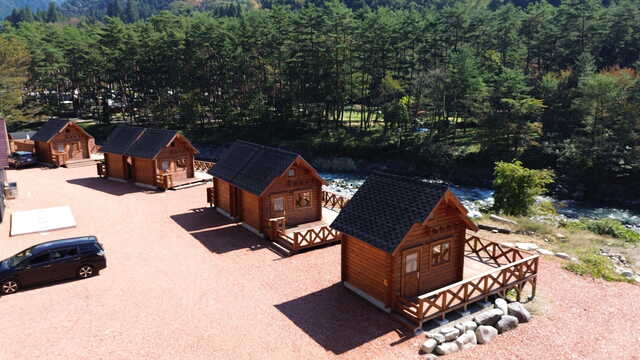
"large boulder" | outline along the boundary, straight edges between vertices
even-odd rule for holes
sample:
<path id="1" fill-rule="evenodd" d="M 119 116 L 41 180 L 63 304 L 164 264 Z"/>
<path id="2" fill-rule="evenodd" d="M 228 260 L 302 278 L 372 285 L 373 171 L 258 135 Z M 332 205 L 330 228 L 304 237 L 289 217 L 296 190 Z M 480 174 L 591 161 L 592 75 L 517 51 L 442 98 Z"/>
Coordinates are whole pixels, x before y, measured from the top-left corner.
<path id="1" fill-rule="evenodd" d="M 438 344 L 441 344 L 445 342 L 445 336 L 442 334 L 437 332 L 433 332 L 431 333 L 427 333 L 426 336 L 428 338 L 436 340 Z"/>
<path id="2" fill-rule="evenodd" d="M 513 316 L 514 316 L 518 319 L 519 323 L 525 323 L 531 320 L 531 315 L 529 312 L 521 303 L 517 302 L 513 302 L 508 305 L 508 310 L 507 314 Z"/>
<path id="3" fill-rule="evenodd" d="M 516 328 L 519 324 L 518 320 L 519 319 L 514 316 L 509 315 L 505 315 L 501 317 L 496 326 L 497 329 L 500 334 Z"/>
<path id="4" fill-rule="evenodd" d="M 474 331 L 470 330 L 468 331 L 467 331 L 463 334 L 459 336 L 456 340 L 457 346 L 458 344 L 459 349 L 464 350 L 468 349 L 476 345 L 477 345 L 477 339 Z"/>
<path id="5" fill-rule="evenodd" d="M 537 244 L 533 243 L 522 242 L 518 242 L 514 245 L 519 249 L 529 251 L 538 249 L 539 246 Z"/>
<path id="6" fill-rule="evenodd" d="M 475 321 L 469 320 L 464 322 L 463 323 L 463 324 L 465 328 L 465 332 L 469 330 L 471 330 L 475 331 L 475 330 L 478 326 L 478 325 Z"/>
<path id="7" fill-rule="evenodd" d="M 444 335 L 445 339 L 445 341 L 451 341 L 455 339 L 461 334 L 460 330 L 457 329 L 453 327 L 445 327 L 440 330 L 440 333 Z"/>
<path id="8" fill-rule="evenodd" d="M 438 344 L 438 342 L 434 339 L 429 338 L 431 339 L 428 339 L 422 344 L 420 348 L 420 352 L 423 354 L 431 354 Z"/>
<path id="9" fill-rule="evenodd" d="M 552 256 L 554 255 L 554 253 L 553 251 L 542 248 L 537 249 L 537 251 L 538 253 L 543 255 Z"/>
<path id="10" fill-rule="evenodd" d="M 507 314 L 508 309 L 506 300 L 502 298 L 497 298 L 494 303 L 496 308 L 501 310 L 504 313 L 502 314 Z"/>
<path id="11" fill-rule="evenodd" d="M 483 325 L 494 326 L 500 319 L 504 314 L 502 310 L 498 309 L 493 309 L 486 311 L 479 314 L 474 317 L 474 321 L 479 325 Z"/>
<path id="12" fill-rule="evenodd" d="M 445 342 L 445 343 L 438 345 L 435 349 L 435 353 L 439 355 L 447 355 L 453 353 L 458 352 L 460 349 L 457 343 L 455 342 Z"/>
<path id="13" fill-rule="evenodd" d="M 491 326 L 486 326 L 482 325 L 484 326 L 480 326 L 475 330 L 475 334 L 477 339 L 478 344 L 486 344 L 491 341 L 494 337 L 498 335 L 498 330 L 495 328 Z"/>

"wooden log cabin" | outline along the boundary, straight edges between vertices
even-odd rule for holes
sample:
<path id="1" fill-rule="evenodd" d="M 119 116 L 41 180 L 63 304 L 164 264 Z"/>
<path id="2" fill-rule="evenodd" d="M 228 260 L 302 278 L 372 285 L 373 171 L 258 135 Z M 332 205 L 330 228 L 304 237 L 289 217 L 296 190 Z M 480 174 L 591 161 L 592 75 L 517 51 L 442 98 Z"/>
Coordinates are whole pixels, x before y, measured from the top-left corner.
<path id="1" fill-rule="evenodd" d="M 18 132 L 13 132 L 8 135 L 10 146 L 11 152 L 24 151 L 35 153 L 35 145 L 32 139 L 33 135 L 37 132 L 33 131 L 22 131 Z"/>
<path id="2" fill-rule="evenodd" d="M 428 182 L 382 173 L 375 173 L 370 175 L 330 226 L 343 234 L 341 267 L 343 284 L 385 311 L 392 311 L 398 297 L 411 298 L 457 282 L 463 279 L 465 236 L 467 229 L 477 231 L 477 227 L 467 216 L 467 211 L 445 184 Z"/>
<path id="3" fill-rule="evenodd" d="M 117 180 L 133 182 L 140 186 L 158 188 L 169 188 L 192 181 L 197 181 L 194 177 L 194 157 L 198 152 L 185 136 L 176 131 L 118 125 L 111 133 L 102 148 L 105 157 L 104 168 L 102 176 Z"/>
<path id="4" fill-rule="evenodd" d="M 298 154 L 280 149 L 236 140 L 209 172 L 214 177 L 213 202 L 219 212 L 228 217 L 241 220 L 244 227 L 261 236 L 265 235 L 274 240 L 269 221 L 274 218 L 283 219 L 283 223 L 288 227 L 322 220 L 322 210 L 321 201 L 323 180 L 314 168 Z"/>
<path id="5" fill-rule="evenodd" d="M 11 152 L 10 149 L 9 139 L 7 133 L 6 123 L 5 119 L 0 117 L 0 223 L 3 221 L 5 212 L 5 199 L 4 190 L 8 184 L 8 180 L 6 174 L 6 170 L 9 166 L 9 156 Z"/>
<path id="6" fill-rule="evenodd" d="M 94 138 L 81 127 L 70 120 L 52 119 L 46 123 L 33 135 L 32 139 L 35 145 L 36 156 L 40 162 L 48 163 L 58 167 L 76 162 L 90 161 L 91 155 L 97 151 Z"/>

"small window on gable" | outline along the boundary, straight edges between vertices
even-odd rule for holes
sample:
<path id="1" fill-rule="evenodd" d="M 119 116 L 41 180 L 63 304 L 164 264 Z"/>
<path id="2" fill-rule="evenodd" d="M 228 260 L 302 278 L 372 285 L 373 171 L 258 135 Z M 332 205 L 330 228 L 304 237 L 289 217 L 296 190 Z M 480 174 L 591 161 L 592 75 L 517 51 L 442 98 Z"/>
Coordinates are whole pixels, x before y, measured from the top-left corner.
<path id="1" fill-rule="evenodd" d="M 431 255 L 431 260 L 432 266 L 436 266 L 445 264 L 450 261 L 450 241 L 446 241 L 431 246 L 431 250 L 432 248 Z"/>
<path id="2" fill-rule="evenodd" d="M 290 177 L 294 177 L 296 174 L 296 170 L 294 169 L 289 169 L 288 172 L 288 176 Z"/>
<path id="3" fill-rule="evenodd" d="M 70 129 L 68 128 L 64 130 L 66 131 L 64 132 L 69 133 L 70 131 Z"/>
<path id="4" fill-rule="evenodd" d="M 176 146 L 175 141 L 170 144 L 171 147 L 175 147 Z"/>
<path id="5" fill-rule="evenodd" d="M 405 256 L 405 272 L 406 274 L 416 272 L 418 268 L 418 253 L 412 253 Z"/>

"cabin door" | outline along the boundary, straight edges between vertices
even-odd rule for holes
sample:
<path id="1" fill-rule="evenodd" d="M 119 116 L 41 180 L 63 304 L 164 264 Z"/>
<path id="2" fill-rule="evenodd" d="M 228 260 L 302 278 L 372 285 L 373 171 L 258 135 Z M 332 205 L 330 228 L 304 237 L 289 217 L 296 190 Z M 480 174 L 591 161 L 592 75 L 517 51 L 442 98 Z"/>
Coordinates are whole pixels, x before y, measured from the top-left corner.
<path id="1" fill-rule="evenodd" d="M 187 157 L 179 157 L 175 159 L 175 168 L 173 172 L 173 178 L 176 180 L 184 180 L 188 178 L 187 169 L 188 165 L 188 161 Z"/>
<path id="2" fill-rule="evenodd" d="M 278 194 L 270 196 L 270 217 L 272 218 L 285 217 L 286 215 L 285 205 L 286 201 L 286 194 Z"/>
<path id="3" fill-rule="evenodd" d="M 419 247 L 402 251 L 402 296 L 411 298 L 418 296 L 419 292 L 420 264 L 421 252 Z"/>
<path id="4" fill-rule="evenodd" d="M 79 160 L 83 159 L 83 153 L 82 148 L 80 142 L 70 142 L 72 143 L 67 143 L 68 155 L 68 159 L 71 160 Z"/>

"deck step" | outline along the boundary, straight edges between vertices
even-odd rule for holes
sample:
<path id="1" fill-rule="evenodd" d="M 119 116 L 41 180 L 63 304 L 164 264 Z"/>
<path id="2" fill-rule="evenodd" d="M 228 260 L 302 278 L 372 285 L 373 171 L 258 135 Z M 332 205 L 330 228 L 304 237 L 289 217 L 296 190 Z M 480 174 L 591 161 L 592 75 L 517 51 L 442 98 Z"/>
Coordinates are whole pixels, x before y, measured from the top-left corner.
<path id="1" fill-rule="evenodd" d="M 178 190 L 192 187 L 206 184 L 207 183 L 206 180 L 193 180 L 195 181 L 191 182 L 174 186 L 169 189 L 173 190 Z"/>
<path id="2" fill-rule="evenodd" d="M 283 256 L 287 257 L 292 255 L 292 251 L 281 244 L 277 242 L 271 242 L 270 245 L 271 249 L 277 253 Z"/>
<path id="3" fill-rule="evenodd" d="M 68 168 L 72 168 L 90 166 L 95 166 L 95 164 L 99 161 L 92 159 L 86 159 L 84 160 L 80 160 L 76 161 L 68 162 L 64 164 L 64 167 Z"/>

